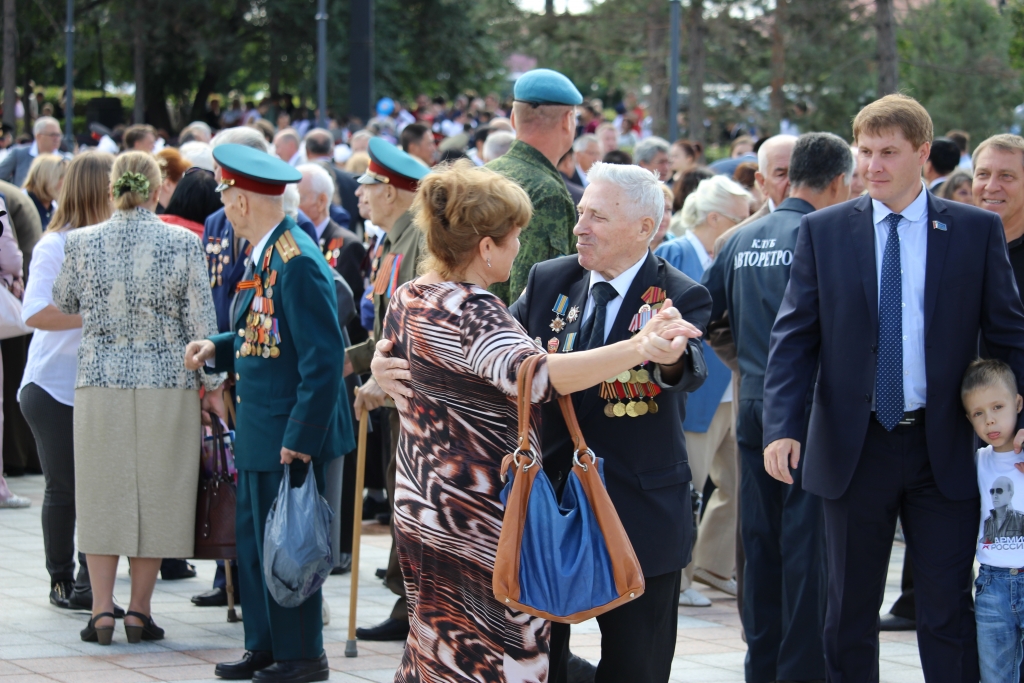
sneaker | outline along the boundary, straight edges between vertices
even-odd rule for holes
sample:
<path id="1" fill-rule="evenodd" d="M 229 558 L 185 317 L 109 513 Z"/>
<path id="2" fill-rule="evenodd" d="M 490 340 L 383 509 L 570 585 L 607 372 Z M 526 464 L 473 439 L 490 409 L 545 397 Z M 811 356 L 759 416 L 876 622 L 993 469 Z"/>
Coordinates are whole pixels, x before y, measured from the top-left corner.
<path id="1" fill-rule="evenodd" d="M 11 495 L 5 498 L 0 498 L 0 508 L 25 508 L 30 506 L 31 502 L 29 499 L 12 493 Z"/>
<path id="2" fill-rule="evenodd" d="M 679 600 L 679 606 L 696 607 L 708 607 L 712 605 L 712 601 L 694 588 L 689 588 L 681 592 Z"/>
<path id="3" fill-rule="evenodd" d="M 735 597 L 737 593 L 737 583 L 733 578 L 726 579 L 718 576 L 702 568 L 695 568 L 693 579 L 699 582 L 714 588 L 731 596 Z"/>

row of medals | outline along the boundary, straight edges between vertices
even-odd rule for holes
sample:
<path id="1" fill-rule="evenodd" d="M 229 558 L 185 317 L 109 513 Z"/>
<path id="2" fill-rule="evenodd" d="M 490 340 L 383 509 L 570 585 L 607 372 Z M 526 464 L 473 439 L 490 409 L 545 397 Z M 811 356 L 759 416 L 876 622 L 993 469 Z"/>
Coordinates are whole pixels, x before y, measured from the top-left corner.
<path id="1" fill-rule="evenodd" d="M 221 240 L 208 242 L 205 247 L 206 252 L 208 255 L 211 287 L 222 285 L 223 279 L 222 275 L 225 265 L 230 264 L 230 257 L 228 253 L 222 253 L 227 251 L 230 245 L 228 237 Z"/>
<path id="2" fill-rule="evenodd" d="M 245 338 L 239 352 L 239 356 L 260 356 L 264 358 L 276 358 L 281 354 L 278 345 L 280 339 L 274 328 L 274 319 L 271 310 L 268 314 L 250 309 L 247 315 L 245 329 L 239 331 L 239 335 Z M 261 296 L 272 306 L 273 286 L 276 282 L 276 270 L 265 276 L 262 289 L 258 290 Z"/>
<path id="3" fill-rule="evenodd" d="M 650 372 L 641 366 L 640 367 L 624 371 L 618 375 L 604 381 L 600 394 L 602 398 L 606 398 L 608 402 L 604 408 L 604 414 L 608 417 L 638 417 L 649 413 L 656 414 L 659 408 L 653 396 L 646 396 L 640 387 L 647 384 L 651 381 Z M 616 383 L 621 384 L 624 388 L 630 387 L 629 391 L 635 391 L 638 396 L 630 396 L 629 402 L 623 403 L 615 388 Z M 617 402 L 610 401 L 612 397 L 618 398 Z"/>

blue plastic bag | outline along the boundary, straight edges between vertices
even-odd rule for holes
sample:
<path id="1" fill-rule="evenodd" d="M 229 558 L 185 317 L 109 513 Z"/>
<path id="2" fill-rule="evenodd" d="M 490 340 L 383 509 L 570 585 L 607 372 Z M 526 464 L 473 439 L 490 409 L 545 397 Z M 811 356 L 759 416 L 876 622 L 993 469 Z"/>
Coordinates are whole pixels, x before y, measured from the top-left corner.
<path id="1" fill-rule="evenodd" d="M 291 487 L 289 466 L 285 465 L 278 496 L 268 514 L 264 535 L 263 564 L 265 580 L 271 595 L 278 604 L 285 608 L 299 607 L 323 585 L 334 564 L 329 533 L 333 513 L 328 503 L 318 493 L 311 463 L 303 485 L 295 488 Z"/>

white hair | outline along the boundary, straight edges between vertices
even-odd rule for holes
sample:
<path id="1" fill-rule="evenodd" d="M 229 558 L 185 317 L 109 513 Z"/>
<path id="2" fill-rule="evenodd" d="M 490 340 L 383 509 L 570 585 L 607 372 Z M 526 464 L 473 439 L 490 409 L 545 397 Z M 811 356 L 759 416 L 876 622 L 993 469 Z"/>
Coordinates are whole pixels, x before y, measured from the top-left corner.
<path id="1" fill-rule="evenodd" d="M 254 128 L 243 126 L 239 126 L 220 131 L 213 139 L 211 143 L 212 149 L 222 144 L 238 144 L 250 147 L 265 152 L 270 153 L 270 148 L 266 140 L 261 132 Z"/>
<path id="2" fill-rule="evenodd" d="M 773 145 L 788 141 L 791 145 L 795 145 L 797 138 L 796 136 L 779 134 L 768 138 L 759 148 L 757 154 L 758 171 L 765 175 L 769 174 L 771 170 L 768 167 L 768 153 Z"/>
<path id="3" fill-rule="evenodd" d="M 574 141 L 573 146 L 574 152 L 583 152 L 592 144 L 600 145 L 600 142 L 596 135 L 592 134 L 583 134 Z"/>
<path id="4" fill-rule="evenodd" d="M 300 201 L 300 194 L 296 183 L 286 184 L 285 191 L 282 196 L 282 207 L 285 214 L 294 220 L 298 221 L 298 209 Z"/>
<path id="5" fill-rule="evenodd" d="M 512 143 L 515 139 L 515 134 L 507 131 L 499 130 L 489 134 L 484 144 L 483 156 L 485 161 L 489 162 L 502 156 L 507 153 Z"/>
<path id="6" fill-rule="evenodd" d="M 323 194 L 327 195 L 329 202 L 333 197 L 335 192 L 334 181 L 330 173 L 318 163 L 307 163 L 298 166 L 296 169 L 304 176 L 309 176 L 311 188 L 318 195 Z"/>
<path id="7" fill-rule="evenodd" d="M 182 144 L 179 149 L 181 156 L 193 166 L 214 172 L 214 162 L 210 144 L 196 140 L 193 140 Z"/>
<path id="8" fill-rule="evenodd" d="M 653 221 L 656 229 L 660 224 L 665 210 L 665 198 L 658 176 L 653 172 L 636 165 L 625 165 L 596 162 L 587 174 L 590 184 L 604 182 L 618 186 L 626 194 L 634 218 L 639 219 L 650 217 Z M 656 231 L 652 231 L 651 239 Z"/>
<path id="9" fill-rule="evenodd" d="M 48 116 L 43 116 L 38 118 L 33 126 L 33 135 L 36 136 L 43 132 L 48 125 L 53 125 L 60 129 L 60 124 L 55 118 Z"/>
<path id="10" fill-rule="evenodd" d="M 659 152 L 668 153 L 669 149 L 669 144 L 665 139 L 655 136 L 651 136 L 639 142 L 635 147 L 633 153 L 635 163 L 642 163 L 649 164 Z"/>
<path id="11" fill-rule="evenodd" d="M 693 192 L 687 197 L 681 210 L 682 215 L 681 220 L 684 230 L 691 230 L 706 223 L 708 214 L 715 212 L 735 218 L 730 213 L 738 197 L 745 201 L 750 202 L 750 194 L 738 183 L 724 175 L 717 175 L 701 181 Z"/>

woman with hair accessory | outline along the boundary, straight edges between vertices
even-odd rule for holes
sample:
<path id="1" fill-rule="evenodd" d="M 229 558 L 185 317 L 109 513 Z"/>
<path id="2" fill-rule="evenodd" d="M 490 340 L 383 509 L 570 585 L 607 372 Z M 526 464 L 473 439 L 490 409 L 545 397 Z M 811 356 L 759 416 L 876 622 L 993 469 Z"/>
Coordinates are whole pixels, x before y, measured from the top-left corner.
<path id="1" fill-rule="evenodd" d="M 108 220 L 113 209 L 109 189 L 109 178 L 114 156 L 104 152 L 87 152 L 69 163 L 58 205 L 45 234 L 35 246 L 31 262 L 32 275 L 26 288 L 22 312 L 24 322 L 36 330 L 32 338 L 18 396 L 22 412 L 34 436 L 45 481 L 42 522 L 46 566 L 51 580 L 50 603 L 68 609 L 91 609 L 92 597 L 88 569 L 84 554 L 80 552 L 78 575 L 75 580 L 75 529 L 76 519 L 73 429 L 74 393 L 78 350 L 81 340 L 81 316 L 63 314 L 54 304 L 52 294 L 54 282 L 64 260 L 64 248 L 67 237 L 72 231 Z"/>
<path id="2" fill-rule="evenodd" d="M 93 592 L 92 618 L 81 634 L 82 640 L 110 644 L 113 632 L 113 588 L 120 555 L 131 558 L 131 599 L 124 621 L 128 642 L 163 639 L 163 631 L 152 620 L 150 603 L 162 557 L 190 557 L 193 553 L 200 433 L 200 388 L 206 386 L 203 407 L 222 414 L 219 377 L 185 369 L 182 359 L 187 341 L 217 332 L 202 243 L 194 234 L 163 222 L 154 214 L 162 175 L 153 156 L 143 152 L 128 152 L 116 158 L 109 178 L 115 213 L 101 224 L 67 233 L 64 262 L 53 288 L 54 302 L 63 314 L 82 316 L 82 340 L 79 350 L 74 404 L 74 444 L 79 547 L 87 556 Z"/>
<path id="3" fill-rule="evenodd" d="M 537 403 L 586 389 L 660 354 L 649 343 L 655 335 L 669 339 L 699 332 L 683 321 L 670 300 L 634 338 L 587 351 L 546 354 L 487 287 L 507 280 L 519 248 L 519 234 L 533 216 L 529 196 L 514 182 L 490 170 L 463 160 L 436 169 L 422 179 L 412 208 L 416 223 L 426 234 L 427 257 L 421 269 L 424 274 L 397 289 L 389 306 L 383 337 L 392 343 L 390 357 L 409 361 L 414 397 L 395 397 L 401 417 L 394 518 L 396 541 L 408 598 L 410 631 L 396 681 L 469 680 L 492 682 L 548 680 L 550 627 L 546 620 L 508 609 L 493 596 L 492 577 L 503 519 L 501 459 L 517 447 L 517 372 L 526 358 L 539 355 L 530 396 Z M 533 433 L 530 444 L 536 453 L 538 436 Z"/>

